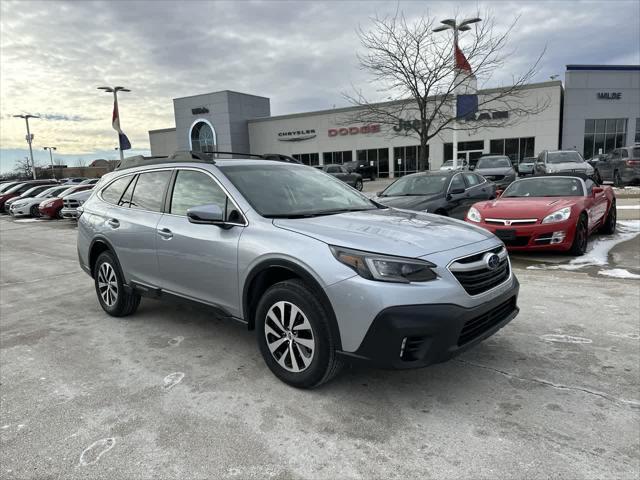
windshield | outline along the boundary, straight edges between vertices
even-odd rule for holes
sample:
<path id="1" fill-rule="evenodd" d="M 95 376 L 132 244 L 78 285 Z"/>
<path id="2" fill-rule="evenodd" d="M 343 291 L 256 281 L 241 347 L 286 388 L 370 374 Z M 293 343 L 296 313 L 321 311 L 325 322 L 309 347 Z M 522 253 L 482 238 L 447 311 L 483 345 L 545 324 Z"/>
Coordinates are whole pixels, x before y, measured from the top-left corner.
<path id="1" fill-rule="evenodd" d="M 502 194 L 502 198 L 527 197 L 555 197 L 584 196 L 582 181 L 576 178 L 558 177 L 541 177 L 539 178 L 523 179 L 512 183 Z"/>
<path id="2" fill-rule="evenodd" d="M 446 167 L 453 166 L 453 162 L 452 160 L 448 160 L 446 161 L 441 165 L 444 167 Z"/>
<path id="3" fill-rule="evenodd" d="M 45 190 L 39 194 L 38 193 L 37 198 L 45 197 L 51 194 L 55 195 L 55 194 L 60 192 L 66 189 L 66 187 L 55 186 L 55 187 L 50 188 Z"/>
<path id="4" fill-rule="evenodd" d="M 261 215 L 268 218 L 289 218 L 324 215 L 352 211 L 371 210 L 379 207 L 347 184 L 316 169 L 303 166 L 264 164 L 266 165 L 231 165 L 219 167 L 255 210 Z"/>
<path id="5" fill-rule="evenodd" d="M 479 159 L 476 168 L 480 169 L 487 168 L 507 168 L 511 167 L 511 163 L 507 157 L 484 157 Z"/>
<path id="6" fill-rule="evenodd" d="M 640 158 L 640 147 L 635 147 L 629 150 L 631 150 L 631 157 L 635 159 L 636 158 Z M 640 128 L 640 127 L 637 126 L 636 129 Z M 638 121 L 635 122 L 638 124 Z"/>
<path id="7" fill-rule="evenodd" d="M 19 190 L 26 184 L 23 183 L 22 183 L 15 185 L 7 190 L 3 193 L 14 193 Z"/>
<path id="8" fill-rule="evenodd" d="M 565 163 L 582 163 L 583 160 L 579 153 L 574 151 L 569 151 L 565 152 L 549 152 L 547 155 L 547 162 L 552 164 Z"/>
<path id="9" fill-rule="evenodd" d="M 399 179 L 382 192 L 380 196 L 384 197 L 399 196 L 404 196 L 433 195 L 444 191 L 445 184 L 448 177 L 447 175 L 416 175 L 403 177 Z"/>
<path id="10" fill-rule="evenodd" d="M 15 183 L 8 183 L 0 186 L 0 193 L 5 193 L 16 185 Z"/>

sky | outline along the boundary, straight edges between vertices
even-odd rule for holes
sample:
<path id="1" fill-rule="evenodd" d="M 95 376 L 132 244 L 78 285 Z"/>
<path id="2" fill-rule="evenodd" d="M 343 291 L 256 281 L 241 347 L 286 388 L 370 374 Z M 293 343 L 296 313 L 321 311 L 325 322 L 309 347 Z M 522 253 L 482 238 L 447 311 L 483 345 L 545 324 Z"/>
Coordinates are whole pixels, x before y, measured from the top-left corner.
<path id="1" fill-rule="evenodd" d="M 25 123 L 12 115 L 28 113 L 42 116 L 30 121 L 36 164 L 48 164 L 49 156 L 42 146 L 56 146 L 55 158 L 69 165 L 98 158 L 116 158 L 117 135 L 111 127 L 112 96 L 96 89 L 103 85 L 122 85 L 132 90 L 119 96 L 121 125 L 133 145 L 132 154 L 149 152 L 148 130 L 174 127 L 172 98 L 228 89 L 270 97 L 272 115 L 349 106 L 343 95 L 359 87 L 373 100 L 384 100 L 384 95 L 359 66 L 356 53 L 361 51 L 356 28 L 369 29 L 373 15 L 385 16 L 401 9 L 409 20 L 425 14 L 438 19 L 476 15 L 493 16 L 501 29 L 520 17 L 507 45 L 511 53 L 503 69 L 490 80 L 498 85 L 525 72 L 543 50 L 547 49 L 535 81 L 544 81 L 557 74 L 562 81 L 566 64 L 640 64 L 640 1 L 499 1 L 489 2 L 373 1 L 237 1 L 69 2 L 36 2 L 1 0 L 0 5 L 0 172 L 12 170 L 16 159 L 28 155 Z"/>

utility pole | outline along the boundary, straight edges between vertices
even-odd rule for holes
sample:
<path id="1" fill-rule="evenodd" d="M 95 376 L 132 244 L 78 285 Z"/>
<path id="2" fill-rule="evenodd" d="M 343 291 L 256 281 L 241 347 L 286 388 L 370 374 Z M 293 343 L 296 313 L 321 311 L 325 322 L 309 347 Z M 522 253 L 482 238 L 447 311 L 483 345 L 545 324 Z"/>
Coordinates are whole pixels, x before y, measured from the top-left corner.
<path id="1" fill-rule="evenodd" d="M 22 115 L 14 115 L 15 118 L 21 118 L 25 119 L 27 133 L 26 138 L 29 148 L 30 158 L 32 169 L 33 179 L 36 179 L 36 170 L 33 155 L 32 146 L 33 136 L 30 132 L 29 123 L 29 118 L 39 118 L 41 117 L 29 114 Z"/>
<path id="2" fill-rule="evenodd" d="M 55 174 L 53 161 L 52 156 L 52 150 L 57 150 L 57 147 L 52 147 L 46 146 L 42 148 L 44 149 L 42 150 L 48 150 L 50 154 L 50 162 L 52 178 L 55 179 Z"/>

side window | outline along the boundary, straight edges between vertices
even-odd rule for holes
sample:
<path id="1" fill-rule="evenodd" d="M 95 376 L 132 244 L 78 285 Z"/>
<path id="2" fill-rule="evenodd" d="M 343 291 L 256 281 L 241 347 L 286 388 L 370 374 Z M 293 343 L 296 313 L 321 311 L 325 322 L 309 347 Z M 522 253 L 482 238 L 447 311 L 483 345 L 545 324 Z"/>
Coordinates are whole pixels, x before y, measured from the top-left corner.
<path id="1" fill-rule="evenodd" d="M 342 173 L 349 174 L 350 172 L 346 167 L 342 166 L 341 168 L 340 166 L 340 170 Z"/>
<path id="2" fill-rule="evenodd" d="M 164 193 L 172 172 L 170 171 L 159 171 L 139 174 L 133 193 L 131 201 L 131 207 L 150 211 L 159 212 L 162 210 L 162 202 Z"/>
<path id="3" fill-rule="evenodd" d="M 468 186 L 471 187 L 478 185 L 480 182 L 479 178 L 474 174 L 472 173 L 463 173 L 464 177 Z"/>
<path id="4" fill-rule="evenodd" d="M 197 206 L 212 204 L 218 205 L 224 213 L 225 212 L 227 196 L 224 192 L 213 179 L 204 173 L 187 170 L 180 170 L 177 175 L 173 190 L 171 202 L 170 213 L 177 215 L 186 215 L 188 209 Z"/>
<path id="5" fill-rule="evenodd" d="M 453 178 L 450 185 L 449 190 L 461 189 L 465 190 L 466 186 L 463 178 L 461 174 L 456 174 Z"/>
<path id="6" fill-rule="evenodd" d="M 127 208 L 131 207 L 131 202 L 132 194 L 136 184 L 137 176 L 133 175 L 131 181 L 126 188 L 119 201 L 117 206 L 122 206 Z"/>
<path id="7" fill-rule="evenodd" d="M 101 195 L 102 199 L 107 202 L 113 204 L 118 204 L 119 201 L 124 191 L 130 182 L 133 176 L 127 175 L 116 180 L 107 186 L 106 188 L 102 190 Z"/>
<path id="8" fill-rule="evenodd" d="M 591 179 L 586 179 L 585 182 L 585 184 L 587 192 L 587 196 L 593 195 L 592 194 L 592 190 L 595 184 L 594 183 Z"/>
<path id="9" fill-rule="evenodd" d="M 629 154 L 627 149 L 620 149 L 621 157 L 623 159 L 627 159 L 629 158 Z"/>
<path id="10" fill-rule="evenodd" d="M 339 168 L 335 166 L 331 166 L 327 167 L 327 173 L 339 173 Z"/>

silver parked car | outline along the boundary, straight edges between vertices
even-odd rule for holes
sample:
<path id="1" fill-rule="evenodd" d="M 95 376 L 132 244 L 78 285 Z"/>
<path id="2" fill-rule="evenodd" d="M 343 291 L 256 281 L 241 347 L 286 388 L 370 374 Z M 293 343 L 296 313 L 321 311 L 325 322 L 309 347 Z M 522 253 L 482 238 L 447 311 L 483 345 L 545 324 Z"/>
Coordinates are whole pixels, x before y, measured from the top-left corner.
<path id="1" fill-rule="evenodd" d="M 534 174 L 541 175 L 552 173 L 561 173 L 565 172 L 578 173 L 582 173 L 591 177 L 594 173 L 593 167 L 583 159 L 579 152 L 572 150 L 564 150 L 552 151 L 544 150 L 538 156 L 534 165 Z"/>
<path id="2" fill-rule="evenodd" d="M 508 156 L 496 155 L 487 155 L 478 159 L 474 172 L 481 175 L 488 180 L 493 182 L 497 188 L 504 189 L 512 183 L 516 178 L 517 174 Z"/>
<path id="3" fill-rule="evenodd" d="M 79 215 L 78 208 L 92 195 L 92 190 L 86 190 L 74 193 L 73 193 L 63 198 L 63 207 L 60 212 L 60 217 L 68 219 L 77 219 Z"/>
<path id="4" fill-rule="evenodd" d="M 435 215 L 397 210 L 377 204 L 336 178 L 311 167 L 278 161 L 235 159 L 199 160 L 190 156 L 165 159 L 144 159 L 106 175 L 83 206 L 78 223 L 78 250 L 81 267 L 93 277 L 98 300 L 104 311 L 113 316 L 131 315 L 138 307 L 141 296 L 178 297 L 209 305 L 222 316 L 235 319 L 256 330 L 258 346 L 267 365 L 278 378 L 296 387 L 311 388 L 331 379 L 345 362 L 366 362 L 379 366 L 401 368 L 419 367 L 446 360 L 494 334 L 517 315 L 518 286 L 505 246 L 491 233 L 460 221 Z"/>

